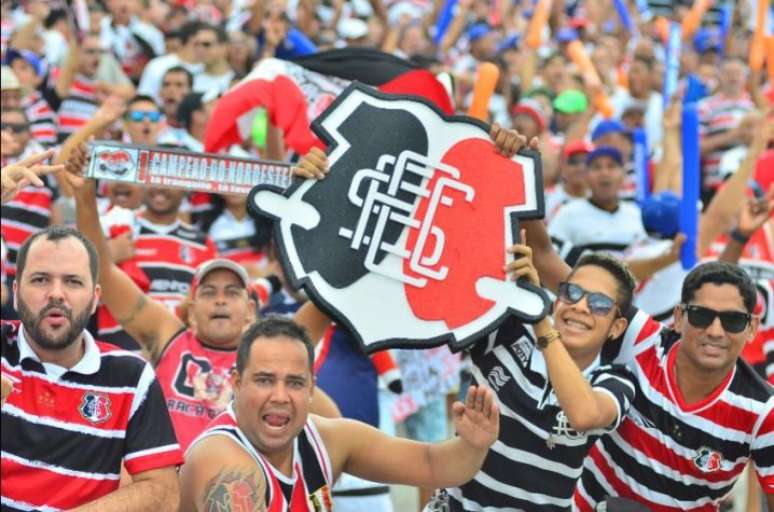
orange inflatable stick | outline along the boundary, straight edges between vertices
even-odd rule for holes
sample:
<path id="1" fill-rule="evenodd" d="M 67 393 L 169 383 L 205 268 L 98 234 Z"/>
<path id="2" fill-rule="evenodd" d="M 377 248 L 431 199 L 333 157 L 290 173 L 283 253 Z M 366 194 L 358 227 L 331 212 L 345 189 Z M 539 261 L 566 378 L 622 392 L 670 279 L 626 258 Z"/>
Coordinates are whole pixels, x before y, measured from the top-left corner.
<path id="1" fill-rule="evenodd" d="M 542 42 L 542 33 L 548 21 L 551 9 L 552 0 L 539 0 L 535 7 L 527 29 L 525 41 L 528 46 L 534 49 L 539 48 Z"/>
<path id="2" fill-rule="evenodd" d="M 601 87 L 601 82 L 598 73 L 580 41 L 574 40 L 567 45 L 567 54 L 579 69 L 586 84 L 593 88 L 597 88 L 598 90 L 591 99 L 594 106 L 605 118 L 609 118 L 613 116 L 613 109 L 609 99 Z"/>
<path id="3" fill-rule="evenodd" d="M 489 62 L 485 62 L 479 65 L 473 92 L 472 102 L 468 110 L 468 115 L 475 118 L 488 123 L 489 113 L 489 103 L 492 95 L 497 85 L 499 77 L 499 68 L 494 64 Z"/>

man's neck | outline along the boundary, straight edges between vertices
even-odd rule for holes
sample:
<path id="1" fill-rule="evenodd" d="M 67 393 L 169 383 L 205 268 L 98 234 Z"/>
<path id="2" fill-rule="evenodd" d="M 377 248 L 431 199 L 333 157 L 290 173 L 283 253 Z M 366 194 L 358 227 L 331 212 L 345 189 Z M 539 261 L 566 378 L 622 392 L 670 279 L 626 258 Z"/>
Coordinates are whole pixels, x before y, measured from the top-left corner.
<path id="1" fill-rule="evenodd" d="M 74 343 L 62 350 L 51 350 L 42 348 L 36 341 L 31 338 L 29 332 L 25 331 L 26 339 L 30 347 L 36 354 L 42 363 L 51 363 L 69 370 L 73 367 L 83 358 L 85 351 L 85 343 L 83 335 Z"/>
<path id="2" fill-rule="evenodd" d="M 227 205 L 226 208 L 236 220 L 240 220 L 244 219 L 247 213 L 247 209 L 246 204 L 240 204 L 238 205 Z"/>
<path id="3" fill-rule="evenodd" d="M 153 224 L 160 225 L 171 225 L 178 221 L 178 212 L 159 214 L 152 212 L 148 210 L 145 210 L 142 215 L 144 219 Z"/>
<path id="4" fill-rule="evenodd" d="M 580 198 L 586 196 L 587 190 L 586 186 L 583 184 L 572 184 L 568 182 L 563 182 L 563 187 L 565 192 L 570 196 Z"/>
<path id="5" fill-rule="evenodd" d="M 565 345 L 565 348 L 572 359 L 580 370 L 583 371 L 592 364 L 599 354 L 598 352 L 590 352 L 587 350 L 582 351 L 578 350 L 574 350 Z"/>
<path id="6" fill-rule="evenodd" d="M 230 70 L 229 66 L 227 62 L 223 60 L 218 60 L 210 64 L 206 64 L 205 67 L 207 73 L 214 76 L 220 76 L 226 74 Z"/>
<path id="7" fill-rule="evenodd" d="M 601 200 L 593 197 L 588 200 L 596 207 L 609 212 L 615 212 L 618 208 L 620 203 L 617 197 L 606 200 Z"/>
<path id="8" fill-rule="evenodd" d="M 698 368 L 692 363 L 686 354 L 681 344 L 677 349 L 678 351 L 676 356 L 673 370 L 680 393 L 687 404 L 693 404 L 702 401 L 711 395 L 723 382 L 728 376 L 733 367 L 725 368 L 714 371 Z"/>

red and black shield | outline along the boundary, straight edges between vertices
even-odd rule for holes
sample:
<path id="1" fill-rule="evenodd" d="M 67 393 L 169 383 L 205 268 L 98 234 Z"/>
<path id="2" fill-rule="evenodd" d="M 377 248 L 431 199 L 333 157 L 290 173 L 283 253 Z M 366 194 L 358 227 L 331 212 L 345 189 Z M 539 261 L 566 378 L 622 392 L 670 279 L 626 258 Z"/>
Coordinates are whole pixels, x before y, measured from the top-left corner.
<path id="1" fill-rule="evenodd" d="M 367 352 L 389 347 L 425 348 L 447 342 L 456 350 L 495 329 L 507 315 L 516 315 L 528 322 L 542 318 L 548 307 L 548 300 L 541 288 L 508 280 L 502 268 L 512 257 L 505 249 L 518 240 L 519 220 L 543 217 L 542 179 L 539 154 L 525 149 L 510 159 L 497 154 L 486 125 L 468 117 L 446 116 L 431 104 L 415 97 L 387 95 L 355 82 L 312 125 L 317 135 L 328 144 L 330 173 L 324 180 L 297 181 L 285 191 L 260 184 L 252 190 L 248 203 L 252 212 L 277 218 L 274 232 L 284 270 L 294 286 L 303 287 L 318 306 L 353 332 Z"/>

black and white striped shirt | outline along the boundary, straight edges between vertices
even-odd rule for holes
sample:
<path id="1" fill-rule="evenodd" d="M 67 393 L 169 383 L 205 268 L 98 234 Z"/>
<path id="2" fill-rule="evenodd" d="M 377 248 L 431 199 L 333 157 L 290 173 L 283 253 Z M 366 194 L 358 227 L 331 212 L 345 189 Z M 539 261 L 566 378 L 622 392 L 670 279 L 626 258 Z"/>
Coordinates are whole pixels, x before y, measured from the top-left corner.
<path id="1" fill-rule="evenodd" d="M 460 487 L 447 489 L 451 511 L 539 510 L 544 511 L 564 510 L 569 508 L 576 481 L 581 473 L 583 460 L 594 442 L 599 436 L 617 427 L 634 397 L 633 376 L 622 366 L 601 365 L 599 358 L 582 372 L 595 390 L 609 393 L 619 406 L 619 416 L 607 429 L 583 433 L 573 430 L 559 404 L 547 376 L 546 365 L 542 353 L 535 349 L 533 329 L 512 318 L 487 338 L 480 340 L 471 351 L 474 384 L 485 383 L 495 391 L 500 408 L 500 435 L 487 456 L 481 469 L 474 479 Z"/>

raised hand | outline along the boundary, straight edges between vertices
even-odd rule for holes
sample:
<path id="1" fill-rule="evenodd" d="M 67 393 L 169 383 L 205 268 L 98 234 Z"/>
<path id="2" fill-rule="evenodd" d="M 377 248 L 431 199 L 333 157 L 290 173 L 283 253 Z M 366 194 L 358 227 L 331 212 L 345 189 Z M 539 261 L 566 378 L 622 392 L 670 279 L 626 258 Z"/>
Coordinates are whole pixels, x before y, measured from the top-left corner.
<path id="1" fill-rule="evenodd" d="M 772 211 L 774 211 L 774 186 L 771 186 L 766 196 L 760 199 L 750 198 L 742 209 L 740 213 L 737 229 L 743 234 L 749 237 L 757 231 L 771 216 Z"/>
<path id="2" fill-rule="evenodd" d="M 490 389 L 480 386 L 471 386 L 468 391 L 465 404 L 458 401 L 453 404 L 453 420 L 456 431 L 460 438 L 476 449 L 487 450 L 497 439 L 499 432 L 499 409 L 494 398 L 494 394 Z"/>
<path id="3" fill-rule="evenodd" d="M 326 153 L 318 148 L 314 147 L 303 157 L 297 165 L 292 168 L 293 175 L 308 179 L 323 179 L 329 171 Z"/>
<path id="4" fill-rule="evenodd" d="M 73 149 L 70 154 L 68 159 L 65 163 L 66 172 L 65 177 L 70 186 L 77 191 L 83 189 L 87 181 L 84 176 L 84 170 L 89 157 L 88 153 L 88 149 L 86 145 L 82 143 Z"/>
<path id="5" fill-rule="evenodd" d="M 502 155 L 510 158 L 520 150 L 527 145 L 527 138 L 515 130 L 507 129 L 494 122 L 490 130 L 490 137 L 496 148 L 498 153 Z M 529 143 L 529 149 L 538 150 L 538 138 L 534 137 Z"/>
<path id="6" fill-rule="evenodd" d="M 540 281 L 538 272 L 534 265 L 532 258 L 532 249 L 527 245 L 526 238 L 526 230 L 521 229 L 521 243 L 515 244 L 507 249 L 507 253 L 521 255 L 504 267 L 505 272 L 509 274 L 509 278 L 515 281 L 524 277 L 532 284 L 540 287 Z"/>
<path id="7" fill-rule="evenodd" d="M 40 177 L 42 175 L 63 171 L 65 169 L 64 165 L 49 165 L 42 163 L 52 157 L 54 153 L 53 149 L 33 155 L 2 168 L 0 172 L 1 182 L 1 198 L 2 202 L 9 201 L 14 198 L 19 191 L 28 185 L 43 186 L 44 184 Z"/>
<path id="8" fill-rule="evenodd" d="M 114 123 L 123 116 L 126 111 L 126 102 L 119 96 L 115 95 L 111 95 L 103 102 L 94 115 L 94 119 L 98 121 L 101 125 L 108 126 Z"/>

